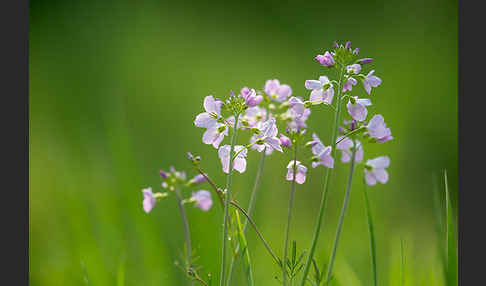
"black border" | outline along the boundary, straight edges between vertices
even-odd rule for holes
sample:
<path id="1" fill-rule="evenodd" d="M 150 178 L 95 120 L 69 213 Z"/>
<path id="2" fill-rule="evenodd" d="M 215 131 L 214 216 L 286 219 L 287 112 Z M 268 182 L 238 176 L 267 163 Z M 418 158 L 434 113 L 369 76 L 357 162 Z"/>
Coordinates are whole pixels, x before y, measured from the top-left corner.
<path id="1" fill-rule="evenodd" d="M 29 34 L 29 0 L 17 0 L 15 1 L 2 1 L 0 5 L 0 22 L 2 59 L 0 66 L 2 72 L 1 81 L 1 95 L 2 100 L 0 116 L 2 131 L 1 141 L 3 146 L 1 161 L 3 167 L 0 215 L 2 223 L 2 229 L 0 237 L 2 238 L 1 250 L 3 263 L 1 285 L 28 285 L 29 279 L 29 262 L 28 258 L 29 248 L 29 198 L 28 194 L 29 182 L 28 170 L 29 142 L 29 106 L 28 102 L 29 80 L 28 66 L 29 62 L 29 50 L 28 46 Z"/>

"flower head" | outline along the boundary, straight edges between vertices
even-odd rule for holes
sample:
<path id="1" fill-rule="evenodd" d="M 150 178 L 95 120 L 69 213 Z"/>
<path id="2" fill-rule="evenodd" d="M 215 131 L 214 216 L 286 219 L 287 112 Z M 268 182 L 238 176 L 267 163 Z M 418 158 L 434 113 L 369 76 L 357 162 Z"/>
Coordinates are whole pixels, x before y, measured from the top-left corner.
<path id="1" fill-rule="evenodd" d="M 377 142 L 382 143 L 386 142 L 393 139 L 390 128 L 387 128 L 382 115 L 378 114 L 374 115 L 366 127 L 367 127 L 368 131 L 367 133 L 373 138 L 375 138 Z"/>
<path id="2" fill-rule="evenodd" d="M 355 162 L 360 162 L 363 160 L 363 156 L 364 154 L 361 142 L 358 140 L 353 141 L 347 137 L 341 136 L 337 138 L 337 140 L 336 149 L 340 150 L 342 151 L 341 160 L 344 164 L 351 161 L 352 151 L 351 149 L 354 148 L 355 142 L 356 144 L 356 148 L 357 148 L 355 156 Z"/>
<path id="3" fill-rule="evenodd" d="M 334 59 L 332 55 L 332 54 L 327 51 L 322 55 L 318 54 L 315 58 L 321 65 L 329 67 L 333 66 L 335 63 Z"/>
<path id="4" fill-rule="evenodd" d="M 265 84 L 264 91 L 270 99 L 278 102 L 282 102 L 286 100 L 287 98 L 291 96 L 292 92 L 292 90 L 290 86 L 285 84 L 280 84 L 279 80 L 277 79 L 273 79 L 275 80 L 267 80 Z"/>
<path id="5" fill-rule="evenodd" d="M 248 87 L 244 87 L 241 91 L 240 94 L 245 100 L 245 104 L 249 107 L 254 107 L 258 105 L 263 99 L 263 96 L 259 95 L 257 95 L 255 90 L 253 89 L 249 89 Z"/>
<path id="6" fill-rule="evenodd" d="M 146 213 L 149 213 L 155 205 L 156 201 L 154 194 L 152 192 L 152 188 L 150 187 L 148 188 L 142 189 L 142 192 L 144 197 L 143 204 L 143 208 Z"/>
<path id="7" fill-rule="evenodd" d="M 380 85 L 382 81 L 381 80 L 381 79 L 376 76 L 373 75 L 374 71 L 375 70 L 371 70 L 368 74 L 363 81 L 363 85 L 367 93 L 369 94 L 371 93 L 371 89 L 372 87 L 376 87 Z"/>
<path id="8" fill-rule="evenodd" d="M 291 160 L 293 161 L 290 161 L 287 167 L 288 171 L 287 170 L 286 180 L 291 181 L 293 180 L 294 174 L 294 164 L 296 165 L 296 169 L 295 180 L 298 184 L 302 184 L 305 182 L 306 178 L 307 167 L 303 165 L 298 161 Z"/>
<path id="9" fill-rule="evenodd" d="M 305 105 L 301 98 L 297 97 L 291 97 L 288 102 L 289 105 L 291 110 L 294 112 L 297 117 L 301 117 L 304 113 L 305 109 Z"/>
<path id="10" fill-rule="evenodd" d="M 242 174 L 246 169 L 246 158 L 248 150 L 243 146 L 237 144 L 234 148 L 234 154 L 238 154 L 233 161 L 233 168 Z M 218 155 L 221 161 L 222 165 L 223 172 L 229 173 L 230 155 L 230 151 L 231 145 L 225 145 L 220 147 L 218 151 Z"/>
<path id="11" fill-rule="evenodd" d="M 213 203 L 211 197 L 210 192 L 209 192 L 205 190 L 200 190 L 195 193 L 192 193 L 192 195 L 191 199 L 195 201 L 196 203 L 196 207 L 197 207 L 204 211 L 208 211 L 211 207 Z"/>
<path id="12" fill-rule="evenodd" d="M 260 131 L 260 134 L 255 134 L 252 138 L 252 143 L 254 143 L 255 148 L 258 152 L 262 152 L 266 148 L 268 154 L 275 150 L 282 152 L 281 143 L 278 137 L 277 138 L 278 131 L 275 118 L 270 118 L 270 119 L 261 124 L 257 127 Z"/>
<path id="13" fill-rule="evenodd" d="M 318 137 L 314 132 L 312 136 L 313 138 L 314 139 L 306 144 L 312 146 L 312 153 L 315 155 L 313 159 L 312 165 L 313 169 L 320 165 L 322 165 L 328 168 L 333 168 L 334 160 L 332 156 L 331 155 L 332 147 L 330 146 L 325 146 Z"/>
<path id="14" fill-rule="evenodd" d="M 383 184 L 387 182 L 389 177 L 387 172 L 384 168 L 388 168 L 390 164 L 390 160 L 388 156 L 381 156 L 367 161 L 365 167 L 365 179 L 367 184 L 371 186 L 376 185 L 377 181 Z"/>
<path id="15" fill-rule="evenodd" d="M 361 99 L 356 96 L 355 96 L 346 104 L 348 112 L 351 115 L 354 120 L 359 121 L 364 121 L 366 118 L 368 112 L 366 108 L 366 106 L 370 106 L 371 104 L 371 100 L 366 98 L 362 99 Z"/>
<path id="16" fill-rule="evenodd" d="M 218 124 L 218 120 L 220 117 L 222 102 L 213 98 L 213 96 L 206 96 L 204 100 L 204 108 L 206 112 L 200 114 L 196 116 L 194 123 L 197 127 L 204 128 L 211 128 Z"/>
<path id="17" fill-rule="evenodd" d="M 241 116 L 241 119 L 247 122 L 250 127 L 256 127 L 258 123 L 263 121 L 266 118 L 267 114 L 267 110 L 264 108 L 257 106 L 253 107 L 251 107 L 247 109 L 245 113 Z"/>
<path id="18" fill-rule="evenodd" d="M 318 80 L 305 80 L 305 88 L 312 91 L 310 95 L 310 100 L 312 104 L 319 104 L 325 102 L 328 104 L 332 104 L 332 101 L 334 93 L 334 89 L 327 76 L 320 76 Z"/>

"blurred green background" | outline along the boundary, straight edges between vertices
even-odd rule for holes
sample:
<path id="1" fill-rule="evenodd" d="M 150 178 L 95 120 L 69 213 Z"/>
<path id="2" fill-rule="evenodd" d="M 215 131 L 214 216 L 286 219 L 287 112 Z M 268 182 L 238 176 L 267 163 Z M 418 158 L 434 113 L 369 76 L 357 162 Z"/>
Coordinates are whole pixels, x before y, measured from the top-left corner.
<path id="1" fill-rule="evenodd" d="M 383 145 L 376 144 L 365 149 L 367 159 L 385 154 L 391 157 L 389 184 L 369 188 L 377 242 L 379 285 L 400 285 L 400 239 L 405 243 L 405 285 L 445 285 L 441 257 L 444 236 L 437 228 L 438 223 L 444 227 L 444 187 L 442 171 L 447 168 L 454 209 L 456 205 L 457 188 L 457 1 L 245 1 L 240 3 L 225 1 L 89 1 L 30 1 L 30 231 L 30 285 L 187 285 L 184 275 L 173 263 L 182 256 L 183 232 L 174 196 L 164 200 L 148 215 L 143 212 L 141 188 L 150 186 L 160 191 L 159 171 L 172 165 L 195 175 L 184 153 L 190 151 L 203 157 L 202 165 L 221 186 L 225 181 L 215 149 L 201 142 L 203 130 L 193 127 L 194 117 L 202 111 L 203 97 L 210 94 L 224 98 L 231 89 L 237 91 L 244 86 L 262 88 L 266 80 L 275 78 L 292 86 L 295 95 L 307 96 L 303 81 L 329 73 L 312 59 L 315 55 L 330 47 L 333 41 L 351 40 L 362 56 L 375 58 L 373 66 L 384 84 L 373 91 L 371 113 L 382 113 L 395 139 Z M 335 267 L 335 275 L 340 285 L 371 285 L 371 275 L 362 182 L 360 173 L 355 180 Z M 281 253 L 290 183 L 283 179 L 290 154 L 273 154 L 267 161 L 254 215 L 255 220 L 277 254 Z M 212 273 L 216 281 L 219 273 L 222 214 L 220 207 L 216 204 L 207 214 L 194 207 L 187 207 L 193 240 L 203 271 Z M 297 188 L 291 235 L 300 250 L 309 247 L 318 209 L 325 172 L 323 167 L 309 170 L 308 181 Z M 316 257 L 320 265 L 327 261 L 344 192 L 348 165 L 338 164 Z M 257 285 L 279 285 L 273 277 L 279 272 L 253 232 L 249 230 L 248 237 Z M 259 154 L 250 152 L 247 173 L 234 175 L 234 192 L 245 207 L 256 172 Z M 331 136 L 332 115 L 327 108 L 314 109 L 308 124 L 326 143 Z M 245 281 L 240 270 L 235 280 Z M 358 86 L 356 95 L 363 95 L 363 88 Z"/>

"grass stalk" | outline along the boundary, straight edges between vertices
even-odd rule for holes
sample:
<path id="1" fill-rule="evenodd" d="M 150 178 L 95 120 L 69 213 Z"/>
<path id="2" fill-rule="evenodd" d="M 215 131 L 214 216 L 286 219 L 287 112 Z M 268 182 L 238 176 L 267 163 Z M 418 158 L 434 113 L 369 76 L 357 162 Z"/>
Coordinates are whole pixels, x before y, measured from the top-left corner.
<path id="1" fill-rule="evenodd" d="M 377 286 L 377 275 L 376 254 L 376 246 L 375 239 L 373 222 L 371 212 L 367 191 L 367 185 L 365 181 L 364 184 L 364 193 L 363 191 L 364 196 L 366 212 L 367 221 L 368 227 L 368 231 L 370 238 L 370 254 L 372 270 L 373 284 L 375 286 Z"/>

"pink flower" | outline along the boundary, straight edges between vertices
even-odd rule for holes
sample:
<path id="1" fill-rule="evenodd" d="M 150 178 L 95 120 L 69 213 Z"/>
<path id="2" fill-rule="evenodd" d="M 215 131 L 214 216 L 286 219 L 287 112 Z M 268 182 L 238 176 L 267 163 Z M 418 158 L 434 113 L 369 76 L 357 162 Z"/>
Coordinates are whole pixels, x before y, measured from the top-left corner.
<path id="1" fill-rule="evenodd" d="M 311 90 L 310 99 L 311 103 L 315 105 L 320 104 L 324 102 L 328 104 L 332 104 L 332 101 L 334 93 L 334 89 L 327 76 L 320 76 L 318 80 L 306 80 L 305 85 L 306 89 Z"/>
<path id="2" fill-rule="evenodd" d="M 211 128 L 218 124 L 217 119 L 221 116 L 220 114 L 221 110 L 222 102 L 213 98 L 213 96 L 206 96 L 204 99 L 204 107 L 206 112 L 199 114 L 195 119 L 194 123 L 197 127 L 204 128 Z"/>
<path id="3" fill-rule="evenodd" d="M 302 184 L 305 182 L 306 178 L 307 167 L 303 166 L 299 161 L 295 161 L 293 160 L 291 161 L 290 161 L 287 167 L 288 171 L 287 170 L 286 180 L 291 181 L 293 180 L 294 173 L 293 169 L 294 167 L 294 163 L 296 166 L 296 170 L 297 172 L 295 176 L 295 180 L 298 184 Z"/>
<path id="4" fill-rule="evenodd" d="M 254 127 L 256 127 L 258 123 L 263 121 L 266 117 L 267 113 L 267 109 L 257 106 L 253 107 L 249 107 L 241 118 L 247 122 L 249 126 Z"/>
<path id="5" fill-rule="evenodd" d="M 283 84 L 281 85 L 278 79 L 273 79 L 275 80 L 267 80 L 265 84 L 264 91 L 269 97 L 271 99 L 278 102 L 282 102 L 286 100 L 292 94 L 292 90 L 289 85 Z"/>
<path id="6" fill-rule="evenodd" d="M 156 201 L 154 194 L 152 192 L 152 188 L 150 187 L 142 190 L 143 195 L 144 197 L 143 204 L 143 208 L 146 213 L 149 213 L 155 205 Z"/>
<path id="7" fill-rule="evenodd" d="M 393 139 L 390 128 L 387 128 L 382 115 L 378 114 L 374 115 L 370 121 L 367 126 L 368 132 L 367 132 L 371 137 L 375 138 L 378 143 L 383 143 Z"/>
<path id="8" fill-rule="evenodd" d="M 255 90 L 253 89 L 251 89 L 251 90 L 246 87 L 244 87 L 240 93 L 240 94 L 245 100 L 245 104 L 249 107 L 254 107 L 258 105 L 263 99 L 264 98 L 260 95 L 257 95 Z"/>
<path id="9" fill-rule="evenodd" d="M 234 154 L 238 154 L 234 160 L 233 163 L 233 168 L 239 172 L 242 173 L 246 170 L 246 158 L 248 150 L 247 151 L 246 147 L 240 145 L 236 145 L 235 147 L 234 145 Z M 231 146 L 229 145 L 225 145 L 220 147 L 218 151 L 218 155 L 221 161 L 222 165 L 223 172 L 228 173 L 229 173 L 230 155 L 230 150 Z"/>
<path id="10" fill-rule="evenodd" d="M 320 55 L 318 54 L 315 58 L 321 65 L 329 67 L 334 65 L 335 63 L 334 59 L 333 58 L 332 54 L 327 51 L 323 54 L 325 55 Z"/>
<path id="11" fill-rule="evenodd" d="M 283 152 L 280 141 L 277 137 L 278 131 L 275 118 L 271 118 L 260 125 L 258 128 L 260 131 L 260 133 L 253 136 L 252 138 L 252 142 L 258 142 L 254 146 L 258 152 L 262 152 L 266 148 L 267 152 L 271 152 L 272 150 L 276 150 L 280 152 Z"/>
<path id="12" fill-rule="evenodd" d="M 315 168 L 320 165 L 322 165 L 328 168 L 333 168 L 334 160 L 332 156 L 331 155 L 332 147 L 330 146 L 325 146 L 318 137 L 315 133 L 311 136 L 313 136 L 313 141 L 308 142 L 307 145 L 311 145 L 312 147 L 312 152 L 315 156 L 312 163 L 312 167 Z"/>
<path id="13" fill-rule="evenodd" d="M 370 106 L 372 104 L 371 103 L 370 99 L 360 99 L 356 96 L 346 104 L 348 112 L 351 115 L 354 120 L 359 121 L 364 121 L 366 118 L 368 112 L 366 108 L 366 106 Z M 351 102 L 354 101 L 354 103 Z"/>
<path id="14" fill-rule="evenodd" d="M 292 144 L 290 138 L 282 134 L 280 134 L 280 140 L 281 144 L 283 147 L 287 147 L 287 148 L 292 146 Z"/>
<path id="15" fill-rule="evenodd" d="M 365 172 L 365 179 L 367 184 L 371 186 L 376 185 L 377 181 L 384 184 L 388 181 L 389 176 L 385 168 L 388 168 L 390 164 L 390 160 L 388 156 L 381 156 L 371 160 L 366 161 Z"/>
<path id="16" fill-rule="evenodd" d="M 198 192 L 194 193 L 192 193 L 192 195 L 191 199 L 195 200 L 196 204 L 196 208 L 197 207 L 204 211 L 208 211 L 211 207 L 213 203 L 211 197 L 210 192 L 209 192 L 205 190 L 199 190 Z"/>
<path id="17" fill-rule="evenodd" d="M 351 160 L 352 153 L 351 148 L 353 148 L 355 143 L 350 139 L 347 137 L 341 136 L 337 138 L 337 142 L 336 149 L 341 150 L 342 152 L 341 161 L 344 163 L 350 162 Z M 361 162 L 363 159 L 364 154 L 361 142 L 355 139 L 357 148 L 355 156 L 355 162 Z"/>
<path id="18" fill-rule="evenodd" d="M 371 70 L 363 81 L 363 85 L 367 93 L 369 94 L 371 93 L 371 89 L 372 87 L 376 87 L 380 85 L 382 81 L 381 80 L 381 79 L 373 75 L 374 71 L 375 70 Z"/>

